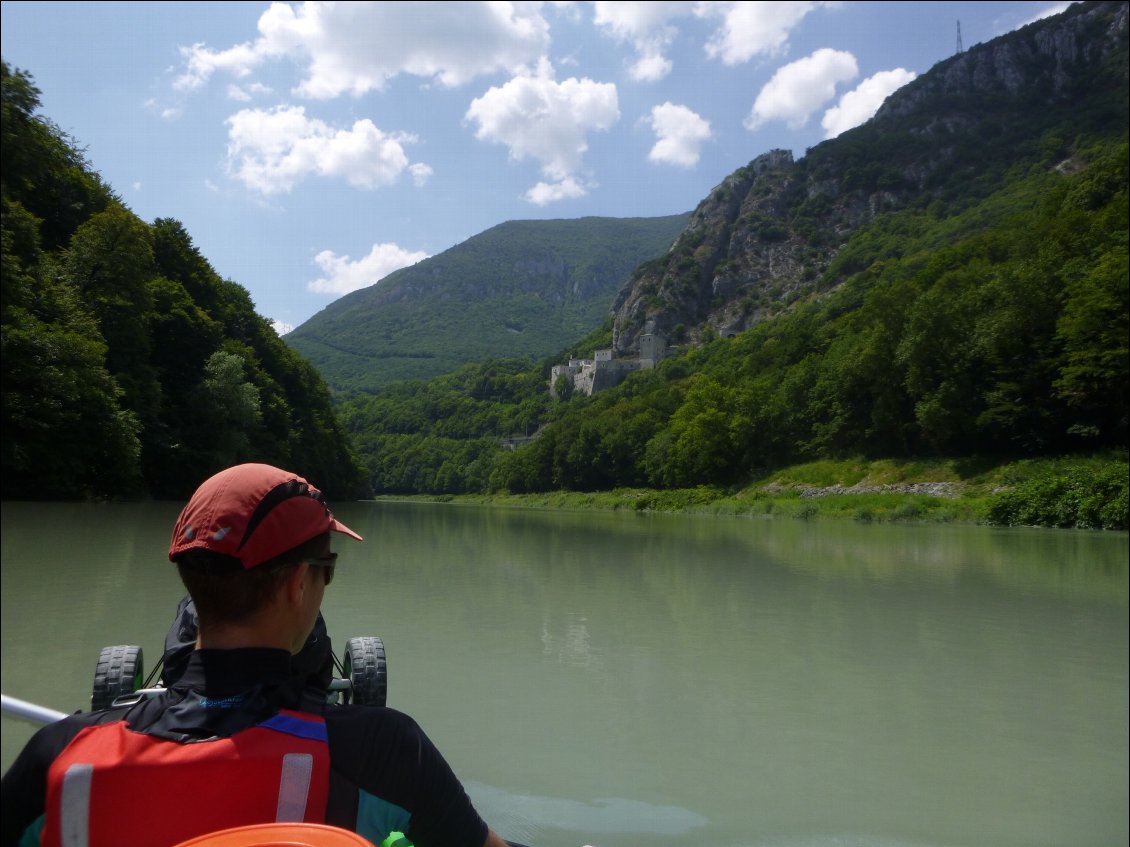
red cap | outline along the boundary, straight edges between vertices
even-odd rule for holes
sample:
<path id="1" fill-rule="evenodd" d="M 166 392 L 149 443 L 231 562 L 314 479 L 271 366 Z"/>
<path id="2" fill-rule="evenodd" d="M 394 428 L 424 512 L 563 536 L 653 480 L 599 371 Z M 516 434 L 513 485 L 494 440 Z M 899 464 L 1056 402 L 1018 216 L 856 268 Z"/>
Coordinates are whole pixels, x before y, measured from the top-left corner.
<path id="1" fill-rule="evenodd" d="M 203 549 L 239 559 L 245 568 L 251 568 L 293 548 L 326 531 L 340 532 L 360 541 L 362 537 L 335 519 L 327 506 L 321 492 L 296 474 L 266 464 L 242 464 L 222 471 L 205 481 L 197 490 L 182 511 L 174 528 L 169 551 L 170 560 L 189 549 Z"/>

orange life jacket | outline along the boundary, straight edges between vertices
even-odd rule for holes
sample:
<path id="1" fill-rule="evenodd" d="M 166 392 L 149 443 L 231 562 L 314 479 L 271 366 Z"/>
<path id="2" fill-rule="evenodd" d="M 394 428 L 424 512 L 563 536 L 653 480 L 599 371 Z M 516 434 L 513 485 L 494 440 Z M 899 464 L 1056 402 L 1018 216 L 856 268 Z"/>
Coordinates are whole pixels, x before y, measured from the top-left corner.
<path id="1" fill-rule="evenodd" d="M 181 743 L 130 730 L 124 721 L 87 727 L 78 734 L 49 768 L 46 816 L 41 843 L 46 847 L 165 847 L 215 830 L 271 822 L 324 822 L 328 795 L 329 760 L 325 723 L 320 716 L 284 710 L 263 722 L 227 737 Z"/>

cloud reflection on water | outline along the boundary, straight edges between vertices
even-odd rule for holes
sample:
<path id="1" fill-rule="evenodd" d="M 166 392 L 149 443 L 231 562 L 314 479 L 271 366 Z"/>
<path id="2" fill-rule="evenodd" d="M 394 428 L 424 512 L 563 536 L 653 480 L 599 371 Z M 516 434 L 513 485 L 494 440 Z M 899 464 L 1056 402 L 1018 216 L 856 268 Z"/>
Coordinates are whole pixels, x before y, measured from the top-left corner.
<path id="1" fill-rule="evenodd" d="M 508 838 L 529 843 L 537 842 L 537 834 L 549 830 L 559 830 L 597 835 L 606 834 L 684 835 L 710 822 L 707 818 L 693 811 L 676 806 L 660 805 L 622 798 L 601 798 L 588 801 L 512 793 L 499 788 L 469 781 L 465 787 L 478 809 L 493 827 Z"/>

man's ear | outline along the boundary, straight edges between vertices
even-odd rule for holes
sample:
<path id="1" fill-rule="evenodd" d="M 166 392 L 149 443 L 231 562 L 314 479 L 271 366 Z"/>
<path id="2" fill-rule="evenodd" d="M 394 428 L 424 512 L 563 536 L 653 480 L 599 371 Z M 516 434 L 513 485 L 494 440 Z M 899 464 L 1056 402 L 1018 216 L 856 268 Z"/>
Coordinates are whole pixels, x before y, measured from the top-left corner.
<path id="1" fill-rule="evenodd" d="M 294 608 L 301 606 L 304 599 L 304 594 L 308 587 L 307 573 L 311 567 L 308 562 L 303 562 L 290 569 L 285 579 L 283 588 L 286 601 L 289 607 Z"/>

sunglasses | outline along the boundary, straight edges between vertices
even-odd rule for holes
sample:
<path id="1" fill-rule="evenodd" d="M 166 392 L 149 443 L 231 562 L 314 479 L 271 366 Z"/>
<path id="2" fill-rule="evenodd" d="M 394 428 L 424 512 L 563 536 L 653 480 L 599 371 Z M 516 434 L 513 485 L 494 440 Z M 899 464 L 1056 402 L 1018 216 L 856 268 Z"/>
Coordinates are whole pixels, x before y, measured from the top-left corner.
<path id="1" fill-rule="evenodd" d="M 324 569 L 324 582 L 325 586 L 330 585 L 333 579 L 338 555 L 337 553 L 330 553 L 325 556 L 317 558 L 311 558 L 307 560 L 308 564 L 312 566 Z"/>

